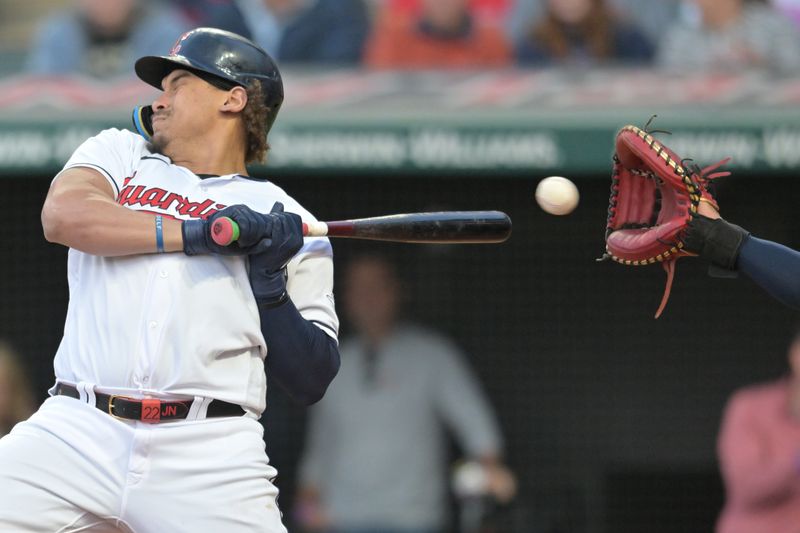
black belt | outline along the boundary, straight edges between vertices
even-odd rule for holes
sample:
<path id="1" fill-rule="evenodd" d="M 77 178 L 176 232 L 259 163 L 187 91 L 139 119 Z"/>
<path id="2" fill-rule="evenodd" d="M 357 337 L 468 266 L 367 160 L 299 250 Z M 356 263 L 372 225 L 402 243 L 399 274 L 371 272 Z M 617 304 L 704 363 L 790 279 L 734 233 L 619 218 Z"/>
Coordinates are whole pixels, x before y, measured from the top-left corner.
<path id="1" fill-rule="evenodd" d="M 140 399 L 117 395 L 111 395 L 95 392 L 95 406 L 102 411 L 118 418 L 153 423 L 186 418 L 194 400 L 186 400 L 170 401 L 151 398 Z M 208 406 L 206 418 L 242 416 L 245 412 L 242 406 L 214 399 Z M 58 383 L 55 390 L 55 394 L 80 399 L 80 394 L 76 387 L 62 383 Z"/>

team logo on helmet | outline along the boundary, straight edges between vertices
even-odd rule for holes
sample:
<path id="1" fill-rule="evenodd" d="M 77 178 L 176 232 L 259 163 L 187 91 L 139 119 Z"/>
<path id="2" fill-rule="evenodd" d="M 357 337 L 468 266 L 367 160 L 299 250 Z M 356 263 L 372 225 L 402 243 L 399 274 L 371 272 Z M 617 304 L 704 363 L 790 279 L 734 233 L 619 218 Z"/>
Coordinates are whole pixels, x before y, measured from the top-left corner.
<path id="1" fill-rule="evenodd" d="M 178 53 L 181 49 L 181 45 L 182 41 L 186 39 L 191 31 L 183 33 L 173 46 L 169 53 L 170 56 L 174 56 L 178 54 Z"/>

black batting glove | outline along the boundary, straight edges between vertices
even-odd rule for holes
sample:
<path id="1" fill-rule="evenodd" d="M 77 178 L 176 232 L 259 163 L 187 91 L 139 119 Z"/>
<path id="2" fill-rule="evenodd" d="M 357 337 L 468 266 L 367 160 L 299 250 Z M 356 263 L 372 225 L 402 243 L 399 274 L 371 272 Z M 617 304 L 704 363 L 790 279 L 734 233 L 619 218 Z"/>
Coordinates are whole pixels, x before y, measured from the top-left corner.
<path id="1" fill-rule="evenodd" d="M 229 255 L 244 255 L 253 253 L 253 247 L 263 239 L 271 234 L 273 220 L 270 216 L 255 211 L 244 205 L 234 205 L 219 211 L 206 219 L 197 219 L 187 220 L 182 223 L 183 246 L 184 252 L 188 255 L 210 254 Z M 238 224 L 240 232 L 238 240 L 226 246 L 221 246 L 214 242 L 211 232 L 212 225 L 219 217 L 229 217 Z"/>
<path id="2" fill-rule="evenodd" d="M 297 214 L 284 212 L 283 204 L 277 202 L 268 216 L 272 219 L 271 234 L 255 245 L 249 258 L 249 277 L 254 296 L 260 306 L 276 306 L 281 304 L 289 298 L 286 292 L 286 264 L 293 258 L 303 245 L 302 219 Z"/>

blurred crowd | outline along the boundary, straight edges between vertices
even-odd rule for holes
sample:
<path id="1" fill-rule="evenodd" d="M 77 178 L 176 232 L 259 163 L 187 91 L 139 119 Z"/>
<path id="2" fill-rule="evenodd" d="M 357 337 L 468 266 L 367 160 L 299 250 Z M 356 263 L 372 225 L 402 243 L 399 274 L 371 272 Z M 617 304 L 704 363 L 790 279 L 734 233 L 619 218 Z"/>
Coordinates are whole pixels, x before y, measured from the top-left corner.
<path id="1" fill-rule="evenodd" d="M 17 422 L 27 419 L 37 407 L 36 397 L 29 381 L 20 356 L 8 343 L 0 339 L 0 437 L 6 435 Z"/>
<path id="2" fill-rule="evenodd" d="M 134 59 L 144 55 L 167 53 L 178 36 L 192 27 L 207 26 L 229 30 L 253 39 L 283 64 L 291 63 L 395 69 L 481 68 L 568 66 L 652 66 L 670 69 L 728 70 L 759 68 L 789 74 L 800 68 L 800 0 L 48 0 L 38 0 L 39 17 L 28 37 L 29 48 L 20 69 L 37 74 L 79 74 L 102 78 L 130 75 Z M 7 25 L 14 21 L 14 12 L 23 8 L 4 0 L 0 8 Z"/>

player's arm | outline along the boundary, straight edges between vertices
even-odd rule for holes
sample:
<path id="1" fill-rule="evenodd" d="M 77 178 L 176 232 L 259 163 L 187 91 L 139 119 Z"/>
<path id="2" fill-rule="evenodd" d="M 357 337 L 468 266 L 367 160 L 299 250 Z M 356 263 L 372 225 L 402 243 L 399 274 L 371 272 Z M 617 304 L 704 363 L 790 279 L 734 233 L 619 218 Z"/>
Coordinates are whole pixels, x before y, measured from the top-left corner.
<path id="1" fill-rule="evenodd" d="M 771 295 L 786 305 L 795 309 L 800 309 L 800 252 L 794 250 L 777 243 L 750 236 L 743 244 L 738 259 L 738 268 Z"/>
<path id="2" fill-rule="evenodd" d="M 268 347 L 267 370 L 284 391 L 297 402 L 303 405 L 310 405 L 320 400 L 340 368 L 340 358 L 337 342 L 316 325 L 304 319 L 290 298 L 277 305 L 259 304 L 259 313 L 264 337 Z"/>
<path id="3" fill-rule="evenodd" d="M 155 215 L 137 212 L 119 205 L 115 202 L 113 188 L 100 172 L 88 167 L 74 167 L 63 171 L 51 185 L 41 213 L 42 222 L 45 238 L 50 242 L 58 243 L 91 254 L 105 256 L 117 256 L 157 252 L 156 238 Z M 162 228 L 165 251 L 179 251 L 183 249 L 180 221 L 163 218 Z"/>
<path id="4" fill-rule="evenodd" d="M 687 245 L 721 269 L 730 271 L 737 270 L 744 273 L 771 295 L 786 305 L 795 309 L 800 309 L 800 252 L 777 243 L 753 237 L 745 230 L 720 218 L 716 210 L 705 203 L 700 203 L 699 216 L 692 221 L 687 238 Z"/>
<path id="5" fill-rule="evenodd" d="M 42 224 L 46 239 L 90 254 L 102 256 L 119 256 L 148 253 L 182 251 L 188 255 L 208 254 L 239 255 L 251 253 L 253 246 L 270 232 L 272 219 L 243 205 L 234 205 L 217 212 L 207 219 L 180 221 L 162 215 L 160 231 L 163 249 L 158 249 L 159 233 L 156 215 L 129 209 L 116 203 L 112 186 L 99 171 L 89 167 L 72 167 L 62 172 L 51 186 L 42 210 Z M 228 246 L 216 245 L 211 236 L 210 227 L 215 219 L 225 216 L 237 222 L 240 232 L 238 241 Z"/>
<path id="6" fill-rule="evenodd" d="M 249 273 L 251 286 L 258 306 L 262 331 L 267 347 L 267 369 L 278 384 L 297 402 L 304 405 L 310 405 L 321 399 L 330 383 L 338 372 L 340 360 L 337 342 L 319 327 L 302 316 L 287 292 L 286 265 L 303 246 L 302 222 L 299 216 L 293 213 L 284 213 L 282 204 L 278 202 L 272 210 L 273 222 L 271 229 L 271 237 L 260 242 L 249 259 Z"/>
<path id="7" fill-rule="evenodd" d="M 761 429 L 759 420 L 763 418 L 749 403 L 746 396 L 740 394 L 731 400 L 723 418 L 718 445 L 721 469 L 729 498 L 742 505 L 752 507 L 778 500 L 797 489 L 800 478 L 797 454 L 787 449 L 779 453 L 779 447 L 770 446 L 768 435 Z"/>

